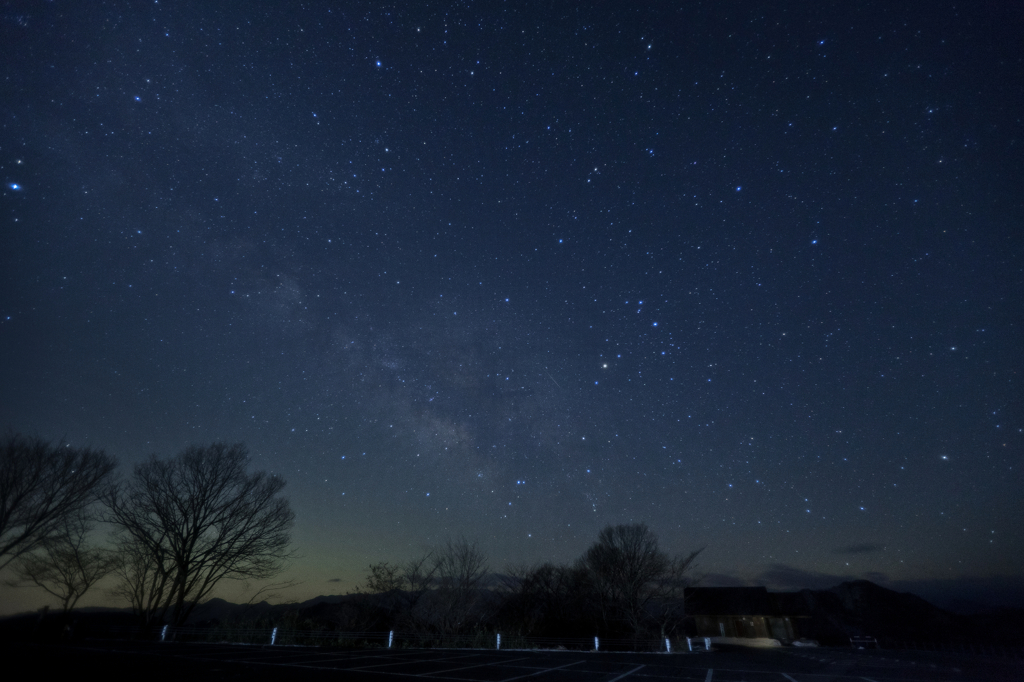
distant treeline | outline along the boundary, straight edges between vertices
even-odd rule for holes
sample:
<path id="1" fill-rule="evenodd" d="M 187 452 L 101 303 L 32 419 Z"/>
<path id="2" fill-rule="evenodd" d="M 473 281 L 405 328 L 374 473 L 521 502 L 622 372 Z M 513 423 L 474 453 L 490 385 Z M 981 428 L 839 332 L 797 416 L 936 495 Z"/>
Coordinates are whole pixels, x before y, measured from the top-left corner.
<path id="1" fill-rule="evenodd" d="M 449 636 L 488 631 L 528 637 L 562 637 L 661 638 L 682 636 L 685 616 L 682 590 L 692 583 L 692 573 L 699 551 L 675 557 L 661 550 L 655 535 L 645 524 L 607 526 L 582 556 L 570 564 L 513 565 L 493 574 L 477 544 L 463 539 L 450 540 L 422 556 L 400 563 L 382 562 L 370 565 L 360 592 L 337 603 L 321 603 L 303 611 L 293 626 L 313 629 L 325 627 L 342 631 L 399 631 Z"/>

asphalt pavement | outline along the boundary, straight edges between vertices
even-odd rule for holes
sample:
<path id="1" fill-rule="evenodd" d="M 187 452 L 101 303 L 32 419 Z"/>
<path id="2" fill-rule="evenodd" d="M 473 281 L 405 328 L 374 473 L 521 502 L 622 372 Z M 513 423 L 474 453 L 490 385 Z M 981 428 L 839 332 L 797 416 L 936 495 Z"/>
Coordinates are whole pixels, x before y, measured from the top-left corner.
<path id="1" fill-rule="evenodd" d="M 15 666 L 54 675 L 80 676 L 88 672 L 115 678 L 196 682 L 204 680 L 372 680 L 386 682 L 416 678 L 465 682 L 511 682 L 515 680 L 542 680 L 546 682 L 655 682 L 663 680 L 695 680 L 701 682 L 1013 682 L 1024 681 L 1024 661 L 977 656 L 915 652 L 821 648 L 813 649 L 727 650 L 693 653 L 613 653 L 572 651 L 421 649 L 373 649 L 351 650 L 308 647 L 114 641 L 99 640 L 70 645 L 2 644 L 3 667 Z"/>

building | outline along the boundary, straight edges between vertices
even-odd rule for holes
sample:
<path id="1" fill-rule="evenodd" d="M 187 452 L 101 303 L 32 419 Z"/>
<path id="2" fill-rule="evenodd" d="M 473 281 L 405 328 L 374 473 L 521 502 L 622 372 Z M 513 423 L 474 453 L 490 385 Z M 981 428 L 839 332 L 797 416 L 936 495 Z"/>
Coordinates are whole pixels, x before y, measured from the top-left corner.
<path id="1" fill-rule="evenodd" d="M 685 600 L 687 615 L 693 618 L 697 636 L 746 640 L 776 640 L 780 643 L 789 643 L 797 638 L 793 622 L 795 616 L 781 612 L 777 602 L 765 587 L 696 587 L 685 589 Z"/>

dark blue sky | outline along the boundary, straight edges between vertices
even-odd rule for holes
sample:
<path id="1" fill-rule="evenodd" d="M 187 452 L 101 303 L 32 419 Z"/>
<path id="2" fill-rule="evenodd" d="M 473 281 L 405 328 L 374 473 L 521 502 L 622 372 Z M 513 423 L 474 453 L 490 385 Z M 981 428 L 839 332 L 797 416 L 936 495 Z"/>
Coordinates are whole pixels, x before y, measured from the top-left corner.
<path id="1" fill-rule="evenodd" d="M 1022 11 L 1020 3 L 858 3 L 850 9 L 813 3 L 587 3 L 579 7 L 558 3 L 11 3 L 2 9 L 0 328 L 0 423 L 15 430 L 106 448 L 128 468 L 153 452 L 170 456 L 190 443 L 245 440 L 257 466 L 284 475 L 296 515 L 295 599 L 352 589 L 370 561 L 404 559 L 453 534 L 477 539 L 498 571 L 509 561 L 571 560 L 608 524 L 646 521 L 671 551 L 707 546 L 701 566 L 712 582 L 821 587 L 855 576 L 934 597 L 1024 604 L 1022 468 L 1022 217 Z"/>

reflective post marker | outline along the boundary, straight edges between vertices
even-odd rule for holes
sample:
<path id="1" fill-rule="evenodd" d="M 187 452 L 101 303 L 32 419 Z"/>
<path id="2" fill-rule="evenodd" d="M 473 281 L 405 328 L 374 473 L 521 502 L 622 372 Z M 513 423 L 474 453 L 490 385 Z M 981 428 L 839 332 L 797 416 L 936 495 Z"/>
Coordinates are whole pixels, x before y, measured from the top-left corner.
<path id="1" fill-rule="evenodd" d="M 669 638 L 665 638 L 665 642 L 666 648 L 667 653 L 671 653 L 671 647 Z"/>
<path id="2" fill-rule="evenodd" d="M 394 636 L 394 632 L 393 630 L 389 632 L 389 635 L 387 648 L 392 648 L 393 640 Z"/>
<path id="3" fill-rule="evenodd" d="M 273 645 L 275 644 L 278 628 L 274 626 L 272 633 L 270 644 Z"/>
<path id="4" fill-rule="evenodd" d="M 496 640 L 496 649 L 500 651 L 501 641 L 501 637 L 500 633 L 497 633 Z"/>
<path id="5" fill-rule="evenodd" d="M 161 632 L 161 636 L 160 641 L 165 641 L 166 634 L 168 629 L 169 625 L 165 624 L 162 629 Z"/>
<path id="6" fill-rule="evenodd" d="M 596 635 L 594 638 L 594 650 L 597 651 L 599 650 L 599 639 Z"/>

